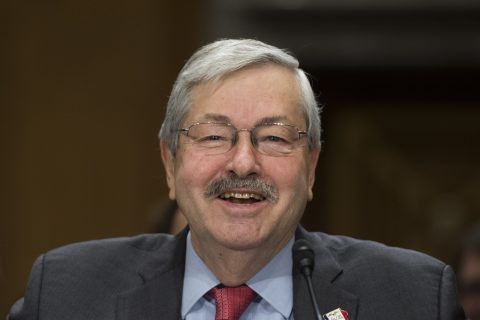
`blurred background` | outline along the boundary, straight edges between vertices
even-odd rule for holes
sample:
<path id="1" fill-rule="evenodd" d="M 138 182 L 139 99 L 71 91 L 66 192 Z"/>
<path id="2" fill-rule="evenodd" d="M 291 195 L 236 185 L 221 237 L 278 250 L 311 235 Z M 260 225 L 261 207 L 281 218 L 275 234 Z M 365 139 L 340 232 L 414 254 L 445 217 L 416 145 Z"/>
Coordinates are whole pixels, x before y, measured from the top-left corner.
<path id="1" fill-rule="evenodd" d="M 324 145 L 317 173 L 314 201 L 309 204 L 304 220 L 308 229 L 369 239 L 422 251 L 453 264 L 463 233 L 480 215 L 480 148 L 480 2 L 463 0 L 298 0 L 112 1 L 21 1 L 5 0 L 0 5 L 1 47 L 0 62 L 0 317 L 6 314 L 11 304 L 23 294 L 32 263 L 39 254 L 58 246 L 78 241 L 151 232 L 166 203 L 167 191 L 156 135 L 162 121 L 168 95 L 180 67 L 199 46 L 222 37 L 252 37 L 291 51 L 299 58 L 302 68 L 310 74 L 319 99 L 323 103 Z"/>

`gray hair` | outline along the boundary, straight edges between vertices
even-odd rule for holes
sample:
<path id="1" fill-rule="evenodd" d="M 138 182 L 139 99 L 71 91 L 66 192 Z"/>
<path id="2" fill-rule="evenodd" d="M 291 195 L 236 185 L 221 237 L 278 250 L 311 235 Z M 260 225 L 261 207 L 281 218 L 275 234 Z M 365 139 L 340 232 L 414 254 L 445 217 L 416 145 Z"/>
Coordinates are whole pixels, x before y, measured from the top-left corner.
<path id="1" fill-rule="evenodd" d="M 257 40 L 245 39 L 234 40 L 230 39 L 216 41 L 201 48 L 189 59 L 180 72 L 174 84 L 167 106 L 166 115 L 159 133 L 159 138 L 168 142 L 170 151 L 175 155 L 178 141 L 178 131 L 191 107 L 191 92 L 196 85 L 202 82 L 217 81 L 225 76 L 250 66 L 266 64 L 275 64 L 285 67 L 295 73 L 300 88 L 301 104 L 304 109 L 304 115 L 308 126 L 307 130 L 308 142 L 310 149 L 319 148 L 321 143 L 321 136 L 320 111 L 309 81 L 304 71 L 300 69 L 298 60 L 285 51 Z"/>

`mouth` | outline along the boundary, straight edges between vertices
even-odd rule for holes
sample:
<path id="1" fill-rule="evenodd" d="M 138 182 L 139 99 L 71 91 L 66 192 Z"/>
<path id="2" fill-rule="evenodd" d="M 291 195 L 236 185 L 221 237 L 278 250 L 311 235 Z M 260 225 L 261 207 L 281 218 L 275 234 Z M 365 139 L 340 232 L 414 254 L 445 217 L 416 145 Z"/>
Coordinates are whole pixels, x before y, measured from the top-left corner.
<path id="1" fill-rule="evenodd" d="M 223 193 L 222 193 L 217 197 L 221 199 L 221 200 L 226 201 L 233 203 L 240 204 L 251 204 L 256 203 L 262 201 L 264 201 L 266 198 L 260 194 L 255 193 L 243 192 L 225 192 Z"/>
<path id="2" fill-rule="evenodd" d="M 277 203 L 279 196 L 278 191 L 275 186 L 256 176 L 241 178 L 233 174 L 230 176 L 212 181 L 207 187 L 204 194 L 204 196 L 211 199 L 216 198 L 228 202 L 238 204 L 253 204 L 268 201 L 272 203 Z"/>

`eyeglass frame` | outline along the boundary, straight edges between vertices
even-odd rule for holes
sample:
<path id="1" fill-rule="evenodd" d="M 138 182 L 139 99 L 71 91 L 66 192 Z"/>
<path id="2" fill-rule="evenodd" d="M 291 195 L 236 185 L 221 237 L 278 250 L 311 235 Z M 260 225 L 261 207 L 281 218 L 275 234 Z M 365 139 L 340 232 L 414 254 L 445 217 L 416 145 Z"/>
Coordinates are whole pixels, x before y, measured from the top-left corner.
<path id="1" fill-rule="evenodd" d="M 263 153 L 257 149 L 258 143 L 255 134 L 254 136 L 253 131 L 259 127 L 264 126 L 284 126 L 292 128 L 297 131 L 298 137 L 294 142 L 298 141 L 304 137 L 307 137 L 308 133 L 304 130 L 300 130 L 297 126 L 291 124 L 279 122 L 273 122 L 261 123 L 256 125 L 249 129 L 247 128 L 243 128 L 237 129 L 233 124 L 226 122 L 206 121 L 208 122 L 196 122 L 192 124 L 187 127 L 177 129 L 178 132 L 183 134 L 187 137 L 194 139 L 194 138 L 188 135 L 191 128 L 197 125 L 204 124 L 211 124 L 224 125 L 232 128 L 236 131 L 234 131 L 233 139 L 231 139 L 230 147 L 226 151 L 218 153 L 219 154 L 226 153 L 231 150 L 238 140 L 238 133 L 242 131 L 246 131 L 250 133 L 250 140 L 255 149 L 261 153 Z M 290 153 L 285 153 L 279 152 L 279 154 L 288 154 Z"/>

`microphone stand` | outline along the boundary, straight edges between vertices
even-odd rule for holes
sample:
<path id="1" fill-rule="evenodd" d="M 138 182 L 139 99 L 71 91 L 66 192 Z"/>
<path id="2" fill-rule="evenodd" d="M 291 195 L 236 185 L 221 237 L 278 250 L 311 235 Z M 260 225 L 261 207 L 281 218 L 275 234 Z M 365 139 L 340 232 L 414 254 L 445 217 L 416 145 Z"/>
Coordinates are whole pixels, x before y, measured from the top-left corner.
<path id="1" fill-rule="evenodd" d="M 305 279 L 307 283 L 308 289 L 312 304 L 315 314 L 316 320 L 322 320 L 323 318 L 320 312 L 312 282 L 312 273 L 314 266 L 314 256 L 313 251 L 307 241 L 303 239 L 298 239 L 295 243 L 293 247 L 293 258 L 295 265 L 299 268 Z"/>

